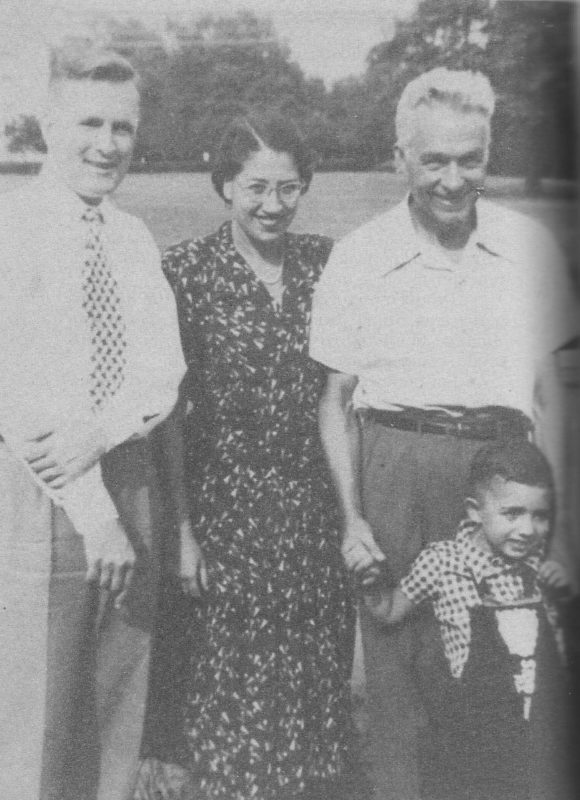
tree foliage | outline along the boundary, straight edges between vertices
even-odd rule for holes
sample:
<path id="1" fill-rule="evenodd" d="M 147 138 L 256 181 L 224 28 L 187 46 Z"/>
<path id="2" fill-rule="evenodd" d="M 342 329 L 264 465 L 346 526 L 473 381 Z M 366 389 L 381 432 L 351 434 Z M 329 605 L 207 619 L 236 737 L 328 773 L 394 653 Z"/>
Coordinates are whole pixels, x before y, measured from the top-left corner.
<path id="1" fill-rule="evenodd" d="M 368 111 L 364 119 L 363 130 L 377 161 L 388 159 L 392 154 L 395 138 L 394 120 L 397 102 L 404 87 L 409 81 L 427 69 L 437 66 L 445 66 L 455 69 L 481 69 L 484 53 L 483 45 L 490 12 L 490 3 L 486 0 L 423 0 L 412 17 L 398 22 L 392 38 L 373 47 L 367 57 L 368 68 L 363 80 L 367 99 Z"/>
<path id="2" fill-rule="evenodd" d="M 488 74 L 498 95 L 490 166 L 497 172 L 527 173 L 529 190 L 537 188 L 540 175 L 571 175 L 573 167 L 574 117 L 573 3 L 520 0 L 422 0 L 411 17 L 397 22 L 393 36 L 369 50 L 365 75 L 337 82 L 329 91 L 320 79 L 307 79 L 269 20 L 245 10 L 229 16 L 209 14 L 169 24 L 163 39 L 138 20 L 108 22 L 107 36 L 114 47 L 131 58 L 142 78 L 142 120 L 136 154 L 138 159 L 203 163 L 204 154 L 211 153 L 229 119 L 252 106 L 275 108 L 294 117 L 321 158 L 353 167 L 370 167 L 390 160 L 395 140 L 394 120 L 396 105 L 405 84 L 421 72 L 439 65 L 457 69 L 475 69 Z M 6 128 L 12 150 L 37 149 L 40 135 L 32 117 L 22 117 Z"/>
<path id="3" fill-rule="evenodd" d="M 394 115 L 397 101 L 405 84 L 420 73 L 435 66 L 482 71 L 489 76 L 498 96 L 490 165 L 493 170 L 503 173 L 526 173 L 529 191 L 537 189 L 541 174 L 571 175 L 573 170 L 574 127 L 573 110 L 573 3 L 512 0 L 493 3 L 489 0 L 422 0 L 413 17 L 398 24 L 393 38 L 374 47 L 369 53 L 367 72 L 364 79 L 374 116 L 371 120 L 372 140 L 383 141 L 385 158 L 395 142 Z"/>
<path id="4" fill-rule="evenodd" d="M 8 150 L 13 153 L 30 152 L 45 152 L 45 147 L 39 123 L 35 117 L 31 115 L 21 115 L 14 120 L 6 125 L 4 132 L 8 142 Z"/>
<path id="5" fill-rule="evenodd" d="M 289 48 L 279 40 L 270 21 L 247 11 L 240 11 L 232 17 L 218 17 L 208 14 L 185 24 L 175 25 L 172 30 L 175 46 L 169 53 L 160 48 L 142 52 L 133 59 L 143 78 L 144 98 L 143 108 L 144 116 L 138 148 L 138 156 L 147 160 L 158 158 L 192 160 L 200 163 L 204 153 L 212 151 L 226 124 L 234 116 L 252 107 L 277 109 L 294 117 L 303 128 L 308 138 L 325 152 L 336 147 L 331 123 L 327 119 L 324 108 L 326 92 L 323 82 L 317 79 L 306 79 L 300 67 L 291 61 Z"/>
<path id="6" fill-rule="evenodd" d="M 495 136 L 497 143 L 494 154 L 498 171 L 510 170 L 525 173 L 529 192 L 537 191 L 541 175 L 573 176 L 574 172 L 575 131 L 574 54 L 574 4 L 559 2 L 530 2 L 522 0 L 498 3 L 489 25 L 489 41 L 486 51 L 488 72 L 498 92 L 498 104 L 495 122 Z"/>

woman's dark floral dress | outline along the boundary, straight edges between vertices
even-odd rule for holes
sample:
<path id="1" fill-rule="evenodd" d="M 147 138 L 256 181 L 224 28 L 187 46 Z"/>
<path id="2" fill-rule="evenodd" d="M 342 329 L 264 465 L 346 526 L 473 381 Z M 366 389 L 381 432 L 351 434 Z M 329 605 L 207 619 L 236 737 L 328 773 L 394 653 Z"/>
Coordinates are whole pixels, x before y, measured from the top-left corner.
<path id="1" fill-rule="evenodd" d="M 306 780 L 337 778 L 343 766 L 349 726 L 349 681 L 353 640 L 353 610 L 341 558 L 334 498 L 317 431 L 317 404 L 324 378 L 323 368 L 308 358 L 308 332 L 312 289 L 328 257 L 332 241 L 322 236 L 286 234 L 283 305 L 279 310 L 233 245 L 230 223 L 225 223 L 216 234 L 169 248 L 163 266 L 177 299 L 185 355 L 189 368 L 189 399 L 192 409 L 187 436 L 188 476 L 195 532 L 207 560 L 210 586 L 201 607 L 202 621 L 192 621 L 193 654 L 187 701 L 187 737 L 194 771 L 201 781 L 202 796 L 230 800 L 274 800 L 301 795 Z"/>

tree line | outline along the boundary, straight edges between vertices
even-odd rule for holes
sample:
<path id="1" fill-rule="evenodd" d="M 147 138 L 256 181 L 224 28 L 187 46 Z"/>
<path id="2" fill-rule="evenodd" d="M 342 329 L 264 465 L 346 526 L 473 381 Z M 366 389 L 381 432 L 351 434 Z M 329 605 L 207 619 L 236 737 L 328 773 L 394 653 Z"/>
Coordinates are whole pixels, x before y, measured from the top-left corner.
<path id="1" fill-rule="evenodd" d="M 321 79 L 306 77 L 285 43 L 278 37 L 271 21 L 246 10 L 224 18 L 209 13 L 185 23 L 170 22 L 163 41 L 137 20 L 107 22 L 107 36 L 113 47 L 130 58 L 142 77 L 143 118 L 136 150 L 136 164 L 149 168 L 171 166 L 204 167 L 227 121 L 251 106 L 275 108 L 294 117 L 323 168 L 363 169 L 390 165 L 395 141 L 394 112 L 404 84 L 421 72 L 435 66 L 481 70 L 489 76 L 498 96 L 490 168 L 494 173 L 526 175 L 529 191 L 537 191 L 541 177 L 572 177 L 574 173 L 574 94 L 573 3 L 520 0 L 422 0 L 411 17 L 397 22 L 393 36 L 369 50 L 364 74 L 337 82 L 328 90 Z M 5 127 L 11 150 L 42 149 L 42 140 L 36 119 L 22 116 Z"/>

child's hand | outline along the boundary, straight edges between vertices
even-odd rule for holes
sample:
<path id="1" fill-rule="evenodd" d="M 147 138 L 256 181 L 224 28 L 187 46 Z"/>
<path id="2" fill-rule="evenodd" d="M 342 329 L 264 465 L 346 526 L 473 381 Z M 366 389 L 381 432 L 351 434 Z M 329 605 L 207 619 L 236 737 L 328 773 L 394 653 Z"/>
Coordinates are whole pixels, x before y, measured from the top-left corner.
<path id="1" fill-rule="evenodd" d="M 382 589 L 376 585 L 371 585 L 363 587 L 363 600 L 366 607 L 372 616 L 377 622 L 388 623 L 389 619 L 389 614 L 391 607 L 391 598 L 389 592 Z"/>
<path id="2" fill-rule="evenodd" d="M 362 592 L 365 605 L 373 618 L 378 622 L 389 625 L 401 622 L 414 608 L 414 603 L 408 599 L 399 586 L 392 589 L 380 586 L 372 586 Z"/>
<path id="3" fill-rule="evenodd" d="M 570 580 L 563 566 L 557 562 L 552 560 L 548 560 L 541 564 L 539 571 L 539 576 L 546 586 L 559 593 L 569 593 L 571 590 Z"/>

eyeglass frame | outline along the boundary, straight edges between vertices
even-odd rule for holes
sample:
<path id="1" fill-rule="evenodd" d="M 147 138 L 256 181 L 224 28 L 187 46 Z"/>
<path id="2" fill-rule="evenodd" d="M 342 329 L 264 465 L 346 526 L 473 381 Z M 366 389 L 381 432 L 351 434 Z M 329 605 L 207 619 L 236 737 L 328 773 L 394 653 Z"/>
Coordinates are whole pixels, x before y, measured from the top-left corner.
<path id="1" fill-rule="evenodd" d="M 262 202 L 268 199 L 273 191 L 275 192 L 279 202 L 286 206 L 291 206 L 295 204 L 305 189 L 307 184 L 301 180 L 283 182 L 274 186 L 266 182 L 254 181 L 248 185 L 238 183 L 239 188 L 247 198 L 256 202 Z M 288 186 L 299 187 L 296 191 L 296 196 L 291 199 L 286 199 L 281 196 L 281 191 Z M 252 190 L 251 186 L 260 186 L 264 191 L 257 193 Z"/>

